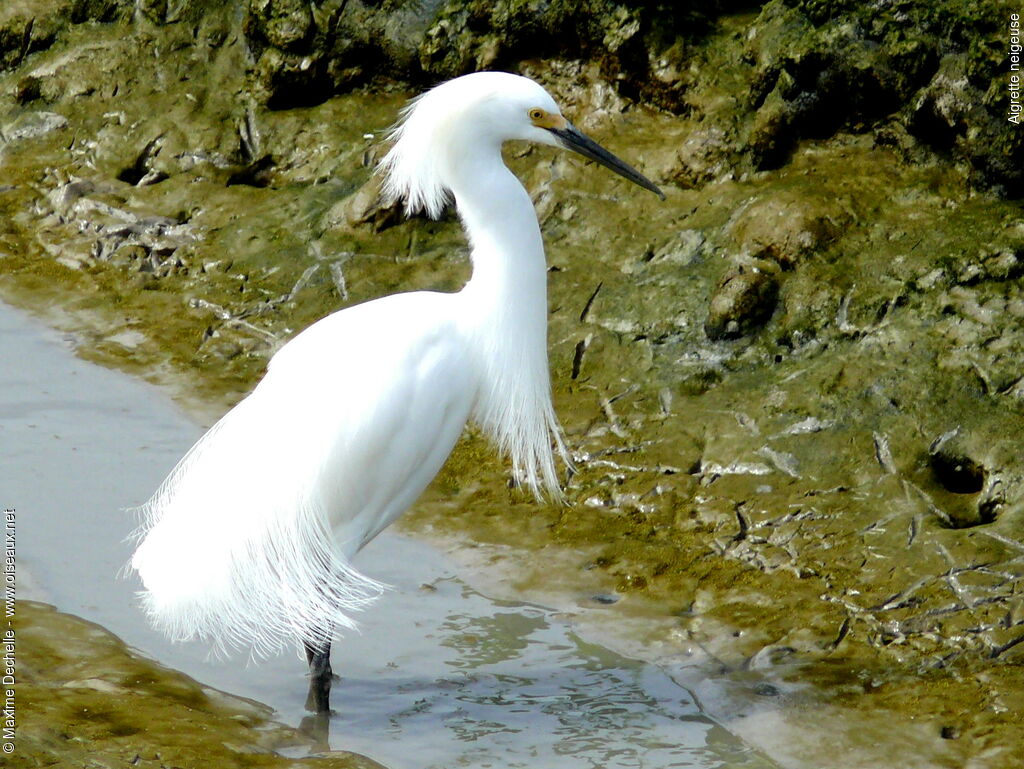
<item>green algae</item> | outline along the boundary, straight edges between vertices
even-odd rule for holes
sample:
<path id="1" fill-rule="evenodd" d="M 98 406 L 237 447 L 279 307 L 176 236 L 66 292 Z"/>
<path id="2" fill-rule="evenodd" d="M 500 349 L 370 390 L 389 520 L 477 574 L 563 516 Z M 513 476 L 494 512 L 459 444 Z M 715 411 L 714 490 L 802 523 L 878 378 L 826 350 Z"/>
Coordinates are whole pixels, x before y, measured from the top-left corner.
<path id="1" fill-rule="evenodd" d="M 133 653 L 119 639 L 100 627 L 37 602 L 20 601 L 16 604 L 17 662 L 15 751 L 5 757 L 5 767 L 79 766 L 198 767 L 215 766 L 250 767 L 332 767 L 336 769 L 370 769 L 380 765 L 359 755 L 340 751 L 330 756 L 288 759 L 275 752 L 285 748 L 310 748 L 311 738 L 272 721 L 270 708 L 206 688 L 182 674 L 162 667 Z"/>
<path id="2" fill-rule="evenodd" d="M 782 64 L 821 45 L 821 29 L 773 4 L 762 13 L 725 18 L 703 47 L 678 49 L 696 69 L 681 114 L 639 108 L 606 85 L 599 66 L 567 61 L 523 65 L 566 103 L 574 121 L 668 187 L 664 205 L 594 168 L 544 150 L 513 148 L 508 157 L 537 202 L 549 254 L 550 351 L 554 396 L 578 469 L 566 482 L 569 507 L 539 505 L 508 485 L 507 468 L 480 436 L 470 432 L 406 525 L 429 536 L 513 548 L 498 559 L 516 566 L 515 586 L 531 594 L 549 594 L 556 562 L 560 589 L 571 593 L 604 592 L 623 598 L 610 609 L 628 634 L 645 622 L 647 646 L 696 644 L 721 664 L 721 679 L 814 684 L 812 691 L 778 703 L 791 730 L 820 734 L 817 713 L 845 735 L 870 722 L 871 740 L 851 740 L 868 763 L 887 747 L 880 726 L 921 722 L 916 750 L 937 765 L 1014 766 L 1023 638 L 1020 437 L 1024 432 L 1023 231 L 1019 204 L 976 190 L 971 169 L 926 153 L 901 121 L 850 120 L 817 137 L 801 134 L 787 105 L 808 85 Z M 80 26 L 0 80 L 4 131 L 26 115 L 57 114 L 67 122 L 37 118 L 38 132 L 3 144 L 0 291 L 78 334 L 85 355 L 161 382 L 210 417 L 251 387 L 279 342 L 330 310 L 397 290 L 458 287 L 468 273 L 467 252 L 455 220 L 361 223 L 352 209 L 404 94 L 357 92 L 304 109 L 264 110 L 249 97 L 243 53 L 226 14 L 209 13 L 193 28 Z M 774 313 L 758 315 L 732 339 L 712 341 L 704 328 L 717 285 L 752 264 L 771 269 L 778 286 Z M 958 457 L 980 468 L 982 487 L 965 494 L 933 460 L 937 440 L 956 432 Z M 745 88 L 774 68 L 762 105 Z M 36 77 L 39 98 L 19 104 L 23 78 Z"/>

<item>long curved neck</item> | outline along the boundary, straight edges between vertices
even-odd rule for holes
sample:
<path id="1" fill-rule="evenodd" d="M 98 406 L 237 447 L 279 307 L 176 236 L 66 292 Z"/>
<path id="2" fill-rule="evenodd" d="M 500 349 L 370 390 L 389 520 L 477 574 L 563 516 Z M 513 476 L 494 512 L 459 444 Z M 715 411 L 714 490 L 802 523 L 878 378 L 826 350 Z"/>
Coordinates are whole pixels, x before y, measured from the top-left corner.
<path id="1" fill-rule="evenodd" d="M 471 243 L 474 274 L 460 293 L 468 333 L 476 342 L 471 346 L 479 354 L 480 378 L 474 417 L 511 457 L 515 475 L 539 495 L 543 487 L 556 496 L 560 493 L 551 447 L 552 436 L 564 457 L 557 420 L 552 407 L 547 350 L 546 264 L 540 230 L 533 204 L 523 186 L 502 162 L 499 146 L 480 145 L 459 155 L 447 180 Z"/>
<path id="2" fill-rule="evenodd" d="M 546 329 L 546 264 L 541 234 L 533 204 L 523 186 L 502 161 L 499 148 L 483 146 L 474 153 L 461 155 L 450 180 L 450 185 L 471 245 L 473 268 L 472 277 L 464 290 L 482 305 L 479 310 L 491 309 L 503 317 L 513 315 L 520 325 L 527 319 L 539 317 L 542 326 Z M 546 350 L 546 339 L 542 347 Z"/>

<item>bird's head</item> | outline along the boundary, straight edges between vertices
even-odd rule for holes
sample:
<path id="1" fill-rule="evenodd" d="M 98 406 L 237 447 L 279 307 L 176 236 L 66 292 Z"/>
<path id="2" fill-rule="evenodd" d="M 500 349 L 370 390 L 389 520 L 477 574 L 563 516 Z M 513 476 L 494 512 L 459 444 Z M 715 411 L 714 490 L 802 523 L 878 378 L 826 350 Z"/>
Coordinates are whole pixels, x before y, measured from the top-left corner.
<path id="1" fill-rule="evenodd" d="M 525 140 L 572 150 L 606 167 L 665 199 L 663 193 L 651 181 L 578 130 L 562 114 L 558 105 L 543 87 L 526 77 L 500 72 L 482 72 L 463 76 L 441 84 L 413 100 L 406 108 L 392 134 L 395 143 L 382 162 L 386 194 L 394 200 L 405 198 L 407 214 L 422 210 L 432 217 L 438 217 L 450 197 L 445 182 L 446 168 L 455 158 L 467 156 L 472 149 L 499 154 L 501 144 L 510 140 Z"/>

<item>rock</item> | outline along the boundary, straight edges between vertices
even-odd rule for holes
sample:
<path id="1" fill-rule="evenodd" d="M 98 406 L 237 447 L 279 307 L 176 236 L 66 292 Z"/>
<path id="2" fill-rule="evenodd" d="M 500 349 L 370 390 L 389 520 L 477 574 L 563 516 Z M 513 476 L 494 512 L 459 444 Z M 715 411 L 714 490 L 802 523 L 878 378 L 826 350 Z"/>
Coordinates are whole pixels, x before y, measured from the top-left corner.
<path id="1" fill-rule="evenodd" d="M 772 260 L 785 269 L 792 269 L 803 259 L 824 249 L 832 242 L 851 217 L 835 200 L 824 199 L 818 194 L 798 189 L 756 198 L 738 212 L 728 230 L 739 252 L 756 258 Z"/>
<path id="2" fill-rule="evenodd" d="M 706 240 L 705 236 L 697 230 L 681 230 L 663 245 L 653 252 L 650 259 L 652 263 L 666 262 L 683 266 L 689 266 L 698 263 L 701 259 Z"/>
<path id="3" fill-rule="evenodd" d="M 690 133 L 677 152 L 677 164 L 668 177 L 675 183 L 687 188 L 694 188 L 724 176 L 730 172 L 733 166 L 730 155 L 731 145 L 724 130 L 716 126 L 707 126 Z"/>
<path id="4" fill-rule="evenodd" d="M 997 0 L 987 0 L 968 12 L 955 0 L 935 3 L 913 2 L 872 10 L 866 5 L 842 0 L 824 6 L 811 0 L 790 0 L 765 5 L 747 37 L 745 57 L 754 67 L 749 77 L 750 113 L 744 121 L 747 139 L 735 148 L 759 169 L 778 168 L 802 138 L 824 138 L 842 130 L 863 131 L 893 119 L 931 149 L 966 162 L 974 173 L 976 182 L 1012 197 L 1020 195 L 1024 185 L 1024 135 L 1005 119 L 1009 105 L 1002 59 L 987 52 L 1005 47 L 996 19 L 1006 15 Z"/>
<path id="5" fill-rule="evenodd" d="M 966 261 L 953 279 L 954 283 L 968 286 L 990 281 L 999 282 L 1014 280 L 1024 275 L 1024 245 L 1006 246 L 981 253 L 976 260 Z"/>
<path id="6" fill-rule="evenodd" d="M 354 193 L 336 206 L 339 214 L 328 213 L 328 221 L 336 223 L 340 220 L 351 227 L 369 226 L 375 232 L 379 232 L 401 222 L 404 218 L 403 207 L 400 202 L 386 203 L 382 196 L 379 177 L 374 176 Z"/>
<path id="7" fill-rule="evenodd" d="M 140 267 L 145 263 L 149 256 L 147 249 L 141 245 L 133 243 L 127 243 L 116 248 L 108 256 L 111 262 L 127 269 L 133 269 L 141 272 Z"/>
<path id="8" fill-rule="evenodd" d="M 72 5 L 70 17 L 72 23 L 79 24 L 90 21 L 105 23 L 130 20 L 135 9 L 135 0 L 76 0 Z"/>
<path id="9" fill-rule="evenodd" d="M 962 53 L 945 56 L 931 81 L 918 95 L 914 103 L 908 126 L 912 134 L 928 146 L 944 154 L 949 154 L 968 160 L 982 183 L 1001 186 L 1008 195 L 1015 197 L 1024 193 L 1024 138 L 1020 131 L 1005 132 L 1007 122 L 1004 109 L 998 114 L 990 107 L 985 88 L 988 84 L 971 77 L 971 66 L 967 55 Z"/>
<path id="10" fill-rule="evenodd" d="M 775 309 L 779 287 L 778 281 L 770 265 L 742 266 L 728 271 L 722 278 L 710 300 L 708 315 L 704 328 L 708 338 L 714 341 L 737 338 L 748 335 L 761 326 L 770 318 Z"/>
<path id="11" fill-rule="evenodd" d="M 330 94 L 320 66 L 321 60 L 306 54 L 295 53 L 267 46 L 263 51 L 250 73 L 256 97 L 272 109 L 286 109 L 317 104 L 328 98 Z"/>
<path id="12" fill-rule="evenodd" d="M 30 53 L 47 49 L 52 46 L 61 30 L 69 24 L 67 8 L 57 3 L 48 4 L 4 3 L 0 8 L 0 72 L 18 67 Z"/>
<path id="13" fill-rule="evenodd" d="M 68 120 L 59 113 L 48 111 L 36 111 L 24 113 L 12 123 L 2 128 L 2 134 L 8 142 L 12 142 L 41 137 L 53 131 L 67 127 Z"/>
<path id="14" fill-rule="evenodd" d="M 250 70 L 259 100 L 275 108 L 312 105 L 369 83 L 399 82 L 419 86 L 480 69 L 521 69 L 533 58 L 593 61 L 619 95 L 701 119 L 701 127 L 681 147 L 675 179 L 684 186 L 697 186 L 730 174 L 781 167 L 801 140 L 829 138 L 840 131 L 884 130 L 886 121 L 898 123 L 933 151 L 953 153 L 973 170 L 977 182 L 1012 196 L 1024 189 L 1024 134 L 1006 121 L 1007 98 L 997 57 L 981 53 L 1004 44 L 992 20 L 1002 12 L 997 0 L 985 0 L 975 12 L 967 13 L 956 0 L 931 3 L 915 0 L 875 12 L 849 0 L 828 4 L 828 14 L 813 0 L 767 3 L 746 30 L 742 44 L 723 61 L 694 45 L 720 11 L 720 4 L 699 0 L 678 8 L 640 2 L 627 7 L 610 0 L 591 0 L 582 4 L 443 0 L 429 3 L 401 0 L 382 4 L 371 0 L 333 0 L 311 5 L 295 0 L 250 0 L 244 33 L 257 63 Z M 701 81 L 693 76 L 700 64 L 729 68 L 726 77 L 748 97 L 735 110 L 718 77 Z M 19 62 L 24 21 L 8 30 L 6 44 L 0 26 L 0 55 Z"/>
<path id="15" fill-rule="evenodd" d="M 776 168 L 783 162 L 794 144 L 798 136 L 792 125 L 793 116 L 791 111 L 782 99 L 773 91 L 769 98 L 758 110 L 753 119 L 748 138 L 748 148 L 752 155 L 755 167 L 761 169 Z"/>
<path id="16" fill-rule="evenodd" d="M 310 4 L 301 0 L 250 0 L 248 29 L 251 34 L 259 34 L 269 45 L 282 49 L 302 53 L 306 52 L 315 30 L 314 19 Z"/>
<path id="17" fill-rule="evenodd" d="M 169 0 L 137 0 L 140 12 L 148 19 L 156 24 L 162 24 L 166 22 L 168 12 Z"/>
<path id="18" fill-rule="evenodd" d="M 30 75 L 21 79 L 17 84 L 14 96 L 17 103 L 23 105 L 36 100 L 40 98 L 42 94 L 41 86 L 42 80 L 35 76 Z"/>

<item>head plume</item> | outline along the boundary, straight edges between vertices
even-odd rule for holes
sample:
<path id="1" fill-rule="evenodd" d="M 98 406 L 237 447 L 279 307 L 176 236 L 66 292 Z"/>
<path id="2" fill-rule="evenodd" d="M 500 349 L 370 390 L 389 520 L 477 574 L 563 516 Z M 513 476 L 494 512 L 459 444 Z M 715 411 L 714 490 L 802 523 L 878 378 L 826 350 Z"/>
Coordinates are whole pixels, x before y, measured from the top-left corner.
<path id="1" fill-rule="evenodd" d="M 432 218 L 438 218 L 451 199 L 449 190 L 444 186 L 438 166 L 440 159 L 435 148 L 439 124 L 443 124 L 443 99 L 438 96 L 445 83 L 412 100 L 401 112 L 399 121 L 390 132 L 389 139 L 395 142 L 377 169 L 383 176 L 382 190 L 386 201 L 391 204 L 404 199 L 405 214 L 410 216 L 422 210 Z"/>
<path id="2" fill-rule="evenodd" d="M 440 84 L 415 99 L 402 111 L 400 120 L 389 136 L 395 143 L 382 161 L 379 171 L 384 175 L 383 188 L 385 199 L 392 202 L 404 199 L 406 214 L 422 210 L 435 219 L 453 198 L 447 182 L 454 168 L 469 150 L 485 147 L 500 160 L 500 146 L 503 141 L 517 139 L 553 142 L 544 131 L 531 125 L 527 117 L 530 107 L 540 107 L 557 113 L 558 107 L 541 86 L 522 76 L 500 72 L 478 72 L 456 78 Z"/>

